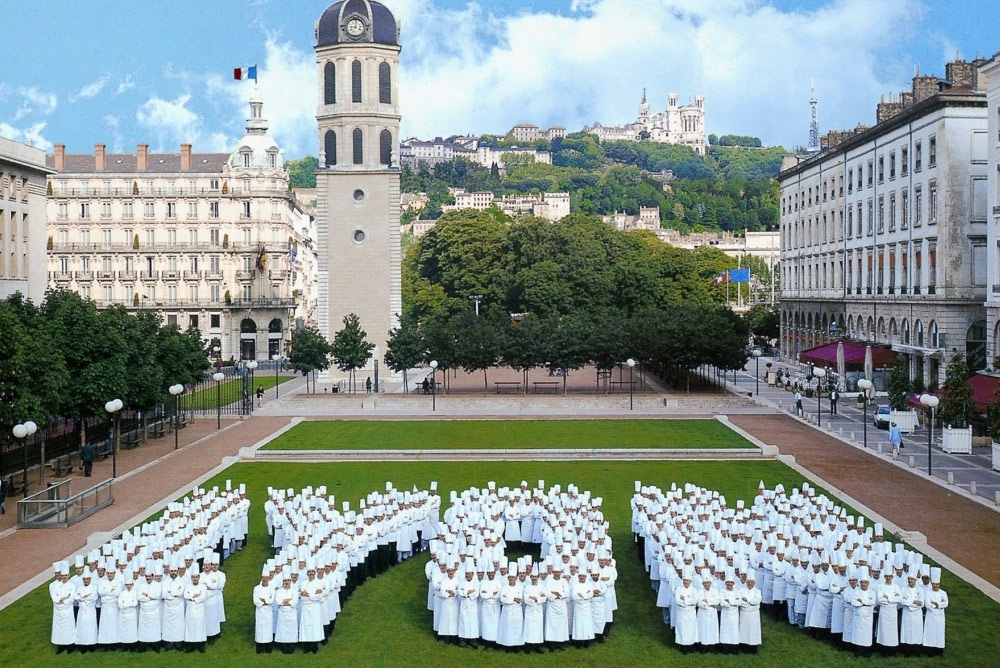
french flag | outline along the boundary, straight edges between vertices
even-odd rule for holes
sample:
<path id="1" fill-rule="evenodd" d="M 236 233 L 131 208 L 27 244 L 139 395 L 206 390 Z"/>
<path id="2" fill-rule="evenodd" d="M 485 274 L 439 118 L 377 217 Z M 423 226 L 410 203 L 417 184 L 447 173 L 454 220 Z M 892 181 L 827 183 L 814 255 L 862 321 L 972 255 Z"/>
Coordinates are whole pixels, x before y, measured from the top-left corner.
<path id="1" fill-rule="evenodd" d="M 257 66 L 255 65 L 244 68 L 234 68 L 233 73 L 235 80 L 244 80 L 253 79 L 256 83 L 257 79 Z"/>

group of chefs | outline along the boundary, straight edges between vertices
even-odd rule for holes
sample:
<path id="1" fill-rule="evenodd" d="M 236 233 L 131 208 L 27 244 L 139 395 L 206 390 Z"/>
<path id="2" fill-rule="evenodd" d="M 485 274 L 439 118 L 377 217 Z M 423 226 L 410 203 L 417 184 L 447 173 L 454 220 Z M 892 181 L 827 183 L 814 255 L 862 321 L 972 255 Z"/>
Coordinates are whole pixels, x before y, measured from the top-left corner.
<path id="1" fill-rule="evenodd" d="M 160 651 L 164 648 L 204 651 L 206 644 L 219 636 L 225 617 L 223 594 L 227 576 L 219 569 L 227 556 L 245 545 L 249 507 L 244 484 L 235 489 L 228 480 L 224 490 L 195 487 L 190 496 L 169 505 L 158 519 L 138 526 L 85 555 L 76 555 L 71 573 L 69 560 L 54 563 L 55 580 L 48 586 L 53 608 L 51 640 L 58 652 L 103 650 Z"/>
<path id="2" fill-rule="evenodd" d="M 748 507 L 741 500 L 731 509 L 722 494 L 691 484 L 664 490 L 637 482 L 632 500 L 632 531 L 666 623 L 673 628 L 676 645 L 714 651 L 753 650 L 760 642 L 760 607 L 819 637 L 829 637 L 859 654 L 869 654 L 874 646 L 882 652 L 942 653 L 945 643 L 945 613 L 949 600 L 940 583 L 941 569 L 925 563 L 922 554 L 886 540 L 881 524 L 865 527 L 865 518 L 853 515 L 805 483 L 787 494 L 782 484 L 769 491 L 761 480 L 754 502 Z"/>
<path id="3" fill-rule="evenodd" d="M 431 558 L 426 567 L 428 582 L 427 608 L 433 612 L 433 627 L 437 638 L 463 646 L 504 648 L 509 651 L 542 652 L 543 648 L 560 649 L 567 645 L 588 646 L 593 641 L 603 642 L 611 630 L 617 603 L 615 588 L 617 574 L 608 527 L 602 512 L 602 499 L 571 485 L 554 485 L 546 491 L 542 480 L 531 490 L 525 481 L 515 488 L 497 487 L 493 481 L 486 486 L 453 493 L 436 539 L 430 541 Z M 524 554 L 512 560 L 506 554 L 507 549 Z"/>

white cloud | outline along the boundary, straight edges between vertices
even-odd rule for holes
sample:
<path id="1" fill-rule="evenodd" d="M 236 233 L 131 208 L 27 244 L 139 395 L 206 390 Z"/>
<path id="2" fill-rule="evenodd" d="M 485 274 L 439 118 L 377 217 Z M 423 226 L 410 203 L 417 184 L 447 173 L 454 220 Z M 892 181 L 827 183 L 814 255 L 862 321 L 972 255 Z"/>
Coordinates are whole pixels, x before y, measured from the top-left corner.
<path id="1" fill-rule="evenodd" d="M 124 139 L 121 132 L 119 119 L 113 115 L 105 115 L 103 119 L 112 136 L 111 153 L 120 153 L 124 152 Z"/>
<path id="2" fill-rule="evenodd" d="M 76 92 L 70 95 L 67 99 L 71 104 L 81 99 L 91 99 L 100 94 L 110 80 L 110 75 L 103 75 L 94 81 L 83 86 Z"/>
<path id="3" fill-rule="evenodd" d="M 39 90 L 37 86 L 30 87 L 19 87 L 18 92 L 21 98 L 21 103 L 13 118 L 15 121 L 32 114 L 49 115 L 56 109 L 58 102 L 57 96 L 53 93 Z"/>
<path id="4" fill-rule="evenodd" d="M 41 133 L 45 128 L 47 124 L 44 122 L 39 122 L 32 125 L 27 128 L 18 128 L 4 122 L 0 122 L 0 136 L 16 141 L 29 143 L 34 146 L 46 150 L 51 150 L 53 146 L 51 142 L 43 137 Z"/>
<path id="5" fill-rule="evenodd" d="M 172 101 L 164 100 L 154 94 L 136 110 L 136 122 L 156 135 L 157 143 L 153 150 L 160 152 L 164 151 L 177 152 L 181 143 L 192 143 L 199 151 L 216 151 L 225 152 L 231 149 L 231 143 L 224 133 L 206 131 L 203 119 L 187 106 L 193 96 L 184 94 Z"/>
<path id="6" fill-rule="evenodd" d="M 124 77 L 119 83 L 116 90 L 115 95 L 116 97 L 136 87 L 131 74 Z"/>

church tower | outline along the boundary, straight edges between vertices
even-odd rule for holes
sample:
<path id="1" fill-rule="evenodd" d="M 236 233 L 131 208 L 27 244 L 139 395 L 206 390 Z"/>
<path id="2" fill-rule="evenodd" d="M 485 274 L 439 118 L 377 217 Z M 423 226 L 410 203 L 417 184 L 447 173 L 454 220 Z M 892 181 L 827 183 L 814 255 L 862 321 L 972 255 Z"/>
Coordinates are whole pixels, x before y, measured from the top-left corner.
<path id="1" fill-rule="evenodd" d="M 369 370 L 384 357 L 389 329 L 396 326 L 402 309 L 400 275 L 400 170 L 398 153 L 400 117 L 397 81 L 400 48 L 398 23 L 388 8 L 374 0 L 343 0 L 328 7 L 316 24 L 316 54 L 319 77 L 317 118 L 319 135 L 319 166 L 317 171 L 318 319 L 319 331 L 331 341 L 348 314 L 357 314 L 370 342 L 377 346 L 368 365 Z"/>

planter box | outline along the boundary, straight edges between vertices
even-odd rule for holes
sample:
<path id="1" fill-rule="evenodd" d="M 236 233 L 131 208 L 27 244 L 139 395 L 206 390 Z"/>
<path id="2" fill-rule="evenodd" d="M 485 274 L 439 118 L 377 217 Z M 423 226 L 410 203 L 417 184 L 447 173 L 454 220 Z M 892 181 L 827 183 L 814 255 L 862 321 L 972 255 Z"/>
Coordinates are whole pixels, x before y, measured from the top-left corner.
<path id="1" fill-rule="evenodd" d="M 890 420 L 896 422 L 902 433 L 912 434 L 916 430 L 918 420 L 916 411 L 912 410 L 906 411 L 902 411 L 892 410 L 890 414 Z"/>
<path id="2" fill-rule="evenodd" d="M 1000 443 L 994 442 L 992 444 L 992 468 L 995 470 L 1000 471 Z"/>
<path id="3" fill-rule="evenodd" d="M 945 427 L 942 431 L 942 451 L 949 454 L 972 454 L 972 429 L 969 427 L 964 429 Z"/>

